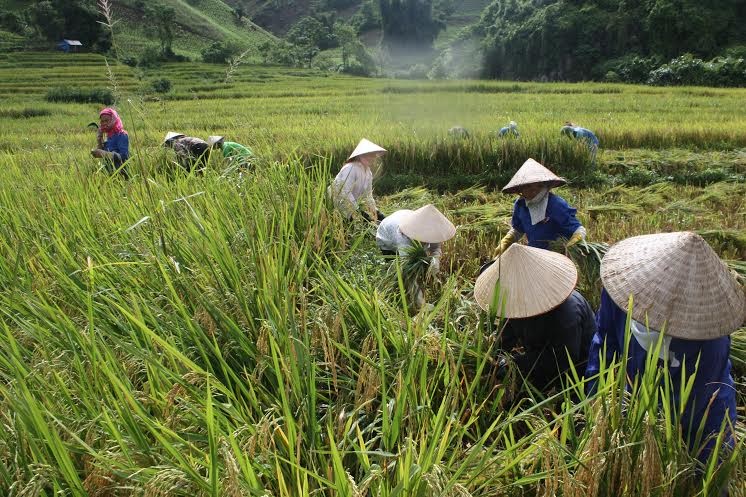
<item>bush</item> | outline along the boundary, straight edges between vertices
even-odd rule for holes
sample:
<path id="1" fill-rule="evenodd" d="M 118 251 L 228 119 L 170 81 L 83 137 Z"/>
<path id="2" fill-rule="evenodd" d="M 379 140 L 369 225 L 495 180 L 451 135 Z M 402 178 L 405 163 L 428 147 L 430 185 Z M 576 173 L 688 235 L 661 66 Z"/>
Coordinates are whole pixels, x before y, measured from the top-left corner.
<path id="1" fill-rule="evenodd" d="M 170 80 L 166 78 L 162 78 L 154 80 L 149 84 L 152 90 L 158 93 L 166 93 L 170 91 L 172 84 Z"/>
<path id="2" fill-rule="evenodd" d="M 648 80 L 648 84 L 663 86 L 680 85 L 729 86 L 746 86 L 746 63 L 743 58 L 734 58 L 730 57 L 716 58 L 706 62 L 689 54 L 685 54 L 672 60 L 668 63 L 650 72 Z"/>
<path id="3" fill-rule="evenodd" d="M 98 88 L 92 89 L 87 89 L 60 87 L 56 87 L 49 90 L 46 95 L 46 100 L 50 102 L 67 102 L 90 103 L 99 103 L 109 105 L 114 103 L 114 97 L 112 93 L 109 89 Z"/>
<path id="4" fill-rule="evenodd" d="M 219 64 L 226 63 L 228 59 L 236 53 L 236 50 L 220 42 L 214 42 L 208 47 L 202 50 L 201 54 L 204 62 L 209 63 L 214 63 Z"/>
<path id="5" fill-rule="evenodd" d="M 155 46 L 147 46 L 138 58 L 137 65 L 141 67 L 153 67 L 159 65 L 163 61 L 163 57 L 161 52 L 159 48 Z"/>
<path id="6" fill-rule="evenodd" d="M 607 61 L 594 68 L 593 72 L 596 79 L 602 79 L 609 82 L 619 82 L 639 84 L 645 83 L 648 79 L 651 71 L 659 67 L 663 61 L 657 57 L 644 58 L 633 54 L 627 56 Z M 617 80 L 609 79 L 609 77 L 613 78 L 616 76 Z"/>
<path id="7" fill-rule="evenodd" d="M 15 119 L 18 119 L 52 115 L 51 111 L 46 109 L 32 108 L 27 107 L 23 109 L 6 109 L 0 110 L 0 117 Z"/>

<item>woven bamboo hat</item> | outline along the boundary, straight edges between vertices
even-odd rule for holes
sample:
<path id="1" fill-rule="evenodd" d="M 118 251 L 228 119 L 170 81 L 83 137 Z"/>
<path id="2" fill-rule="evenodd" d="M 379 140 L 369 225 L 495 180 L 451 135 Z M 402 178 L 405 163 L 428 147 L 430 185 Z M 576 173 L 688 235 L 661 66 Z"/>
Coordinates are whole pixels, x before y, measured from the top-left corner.
<path id="1" fill-rule="evenodd" d="M 441 243 L 454 237 L 456 232 L 455 226 L 435 207 L 431 203 L 412 212 L 401 222 L 399 228 L 402 233 L 411 239 L 426 243 Z"/>
<path id="2" fill-rule="evenodd" d="M 180 133 L 169 131 L 166 135 L 163 141 L 163 144 L 165 144 L 172 140 L 176 138 L 183 137 L 186 135 Z"/>
<path id="3" fill-rule="evenodd" d="M 661 330 L 665 326 L 665 332 L 671 336 L 685 339 L 700 340 L 712 339 L 727 335 L 739 328 L 746 318 L 746 296 L 725 265 L 702 237 L 692 232 L 676 232 L 637 236 L 623 240 L 610 248 L 601 263 L 601 276 L 603 284 L 613 301 L 623 309 L 627 308 L 629 296 L 633 297 L 633 319 L 644 323 L 646 319 L 651 328 Z"/>
<path id="4" fill-rule="evenodd" d="M 216 135 L 212 135 L 208 137 L 207 142 L 210 147 L 211 147 L 219 143 L 224 141 L 224 137 L 222 136 Z"/>
<path id="5" fill-rule="evenodd" d="M 565 185 L 567 180 L 557 176 L 548 169 L 533 159 L 529 157 L 511 179 L 507 185 L 501 190 L 505 193 L 514 193 L 518 191 L 520 187 L 525 185 L 539 183 L 545 184 L 550 188 Z"/>
<path id="6" fill-rule="evenodd" d="M 545 313 L 555 308 L 569 297 L 576 285 L 578 276 L 577 270 L 573 262 L 563 255 L 551 251 L 518 244 L 513 244 L 485 271 L 476 280 L 474 292 L 477 303 L 483 310 L 488 310 L 493 301 L 498 282 L 501 295 L 497 302 L 497 311 L 505 318 L 527 318 Z"/>
<path id="7" fill-rule="evenodd" d="M 348 158 L 349 161 L 354 158 L 365 154 L 377 152 L 380 153 L 385 153 L 387 150 L 372 142 L 364 138 L 358 143 L 355 149 L 352 153 Z"/>

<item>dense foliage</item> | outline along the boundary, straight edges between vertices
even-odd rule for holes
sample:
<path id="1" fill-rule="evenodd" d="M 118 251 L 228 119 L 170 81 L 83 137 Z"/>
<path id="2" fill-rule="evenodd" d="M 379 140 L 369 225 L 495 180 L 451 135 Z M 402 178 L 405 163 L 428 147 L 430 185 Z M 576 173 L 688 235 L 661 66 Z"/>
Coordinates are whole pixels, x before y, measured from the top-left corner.
<path id="1" fill-rule="evenodd" d="M 586 80 L 604 77 L 603 65 L 620 58 L 620 63 L 654 57 L 660 60 L 657 65 L 687 52 L 706 59 L 718 56 L 726 47 L 746 43 L 746 3 L 736 0 L 715 0 L 707 2 L 696 0 L 495 0 L 485 10 L 474 34 L 483 38 L 485 53 L 484 76 L 506 79 Z M 746 84 L 746 75 L 742 70 L 735 84 Z M 633 75 L 632 80 L 648 79 L 644 77 Z M 615 71 L 617 77 L 625 79 L 619 71 Z M 708 79 L 699 84 L 710 84 Z"/>

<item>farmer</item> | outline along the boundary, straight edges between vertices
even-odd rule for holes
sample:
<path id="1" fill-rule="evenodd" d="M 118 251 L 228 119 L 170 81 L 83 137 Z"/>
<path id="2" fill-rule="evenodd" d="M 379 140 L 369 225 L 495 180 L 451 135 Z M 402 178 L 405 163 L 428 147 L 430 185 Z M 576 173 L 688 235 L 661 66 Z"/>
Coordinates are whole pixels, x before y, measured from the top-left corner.
<path id="1" fill-rule="evenodd" d="M 250 166 L 251 160 L 255 157 L 251 149 L 239 143 L 229 141 L 225 141 L 223 136 L 209 136 L 207 142 L 210 147 L 221 150 L 224 158 L 241 166 Z"/>
<path id="2" fill-rule="evenodd" d="M 501 349 L 511 355 L 521 374 L 540 390 L 547 392 L 558 383 L 570 368 L 570 360 L 575 365 L 584 365 L 587 359 L 587 349 L 595 330 L 594 312 L 583 296 L 574 290 L 578 274 L 574 263 L 563 255 L 546 250 L 515 244 L 508 249 L 475 281 L 474 294 L 478 305 L 485 310 L 494 309 L 498 316 L 508 320 L 501 334 Z M 500 376 L 504 375 L 507 361 L 502 357 L 499 362 Z M 522 347 L 523 353 L 510 353 L 515 347 Z M 498 287 L 501 294 L 496 295 Z"/>
<path id="3" fill-rule="evenodd" d="M 115 110 L 107 107 L 102 110 L 99 115 L 100 122 L 97 135 L 97 148 L 91 150 L 91 155 L 96 158 L 104 159 L 108 171 L 112 173 L 118 170 L 125 178 L 129 178 L 126 169 L 121 165 L 129 159 L 129 139 L 128 134 L 124 129 L 121 119 Z M 104 142 L 104 134 L 106 134 L 106 139 Z M 91 126 L 96 125 L 93 122 Z"/>
<path id="4" fill-rule="evenodd" d="M 200 138 L 192 137 L 188 137 L 183 134 L 172 132 L 168 132 L 163 141 L 163 146 L 172 148 L 176 154 L 179 164 L 189 173 L 195 165 L 204 164 L 206 153 L 209 149 L 209 144 Z"/>
<path id="5" fill-rule="evenodd" d="M 453 137 L 456 138 L 466 139 L 470 137 L 469 131 L 465 128 L 461 126 L 455 126 L 448 129 L 448 134 Z"/>
<path id="6" fill-rule="evenodd" d="M 349 219 L 360 209 L 361 214 L 367 221 L 380 221 L 385 217 L 377 208 L 372 192 L 373 174 L 371 168 L 375 161 L 385 153 L 385 149 L 364 138 L 358 144 L 327 190 L 330 197 L 338 209 Z"/>
<path id="7" fill-rule="evenodd" d="M 414 211 L 405 209 L 397 211 L 383 219 L 378 227 L 376 235 L 376 243 L 383 254 L 391 256 L 397 255 L 406 256 L 408 251 L 412 249 L 412 241 L 415 240 L 421 243 L 429 260 L 426 276 L 432 278 L 439 272 L 442 243 L 454 237 L 456 232 L 455 226 L 431 203 Z M 418 309 L 424 304 L 424 296 L 419 281 L 410 281 L 407 285 L 411 300 Z"/>
<path id="8" fill-rule="evenodd" d="M 561 135 L 570 137 L 579 140 L 585 141 L 591 154 L 592 161 L 594 163 L 599 145 L 599 141 L 595 134 L 590 130 L 576 125 L 568 121 L 560 128 Z"/>
<path id="9" fill-rule="evenodd" d="M 498 132 L 498 137 L 513 137 L 518 138 L 520 135 L 517 127 L 517 123 L 514 121 L 510 121 L 507 125 L 501 128 Z"/>
<path id="10" fill-rule="evenodd" d="M 556 175 L 536 161 L 529 158 L 501 191 L 505 193 L 518 193 L 522 197 L 515 201 L 510 230 L 500 243 L 495 255 L 498 256 L 516 241 L 520 240 L 525 233 L 529 246 L 548 249 L 549 243 L 562 237 L 568 240 L 566 247 L 570 246 L 585 238 L 586 231 L 575 215 L 577 210 L 569 206 L 563 198 L 550 192 L 551 188 L 565 184 L 566 180 Z"/>
<path id="11" fill-rule="evenodd" d="M 726 434 L 724 444 L 731 448 L 734 444 L 732 428 L 736 422 L 736 395 L 729 357 L 731 333 L 742 325 L 746 316 L 746 298 L 741 287 L 705 240 L 691 231 L 637 236 L 619 242 L 608 251 L 601 263 L 601 277 L 604 288 L 597 317 L 598 328 L 591 343 L 585 377 L 591 379 L 589 393 L 596 392 L 597 380 L 593 378 L 600 370 L 600 354 L 604 351 L 606 364 L 623 356 L 628 307 L 632 301 L 628 358 L 626 373 L 631 383 L 645 371 L 647 353 L 654 352 L 660 342 L 657 366 L 667 363 L 676 413 L 682 394 L 683 379 L 696 375 L 680 421 L 685 438 L 699 460 L 705 462 L 715 447 L 715 438 L 724 422 Z M 697 432 L 702 421 L 704 429 L 702 437 L 698 442 Z"/>

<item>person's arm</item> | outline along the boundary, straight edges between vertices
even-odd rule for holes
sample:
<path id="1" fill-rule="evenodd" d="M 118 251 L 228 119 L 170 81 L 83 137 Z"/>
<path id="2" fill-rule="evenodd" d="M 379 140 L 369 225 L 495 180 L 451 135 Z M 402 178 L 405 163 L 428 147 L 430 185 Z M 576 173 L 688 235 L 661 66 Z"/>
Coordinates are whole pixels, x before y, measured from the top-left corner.
<path id="1" fill-rule="evenodd" d="M 585 236 L 585 230 L 576 216 L 577 209 L 570 207 L 565 200 L 558 196 L 552 194 L 552 198 L 550 198 L 551 207 L 547 207 L 547 215 L 553 219 L 559 227 L 559 235 L 570 241 L 574 237 L 577 239 L 572 243 L 576 243 Z"/>
<path id="2" fill-rule="evenodd" d="M 120 133 L 113 136 L 107 140 L 106 144 L 106 148 L 108 151 L 118 153 L 123 159 L 129 156 L 129 141 L 127 133 Z"/>

